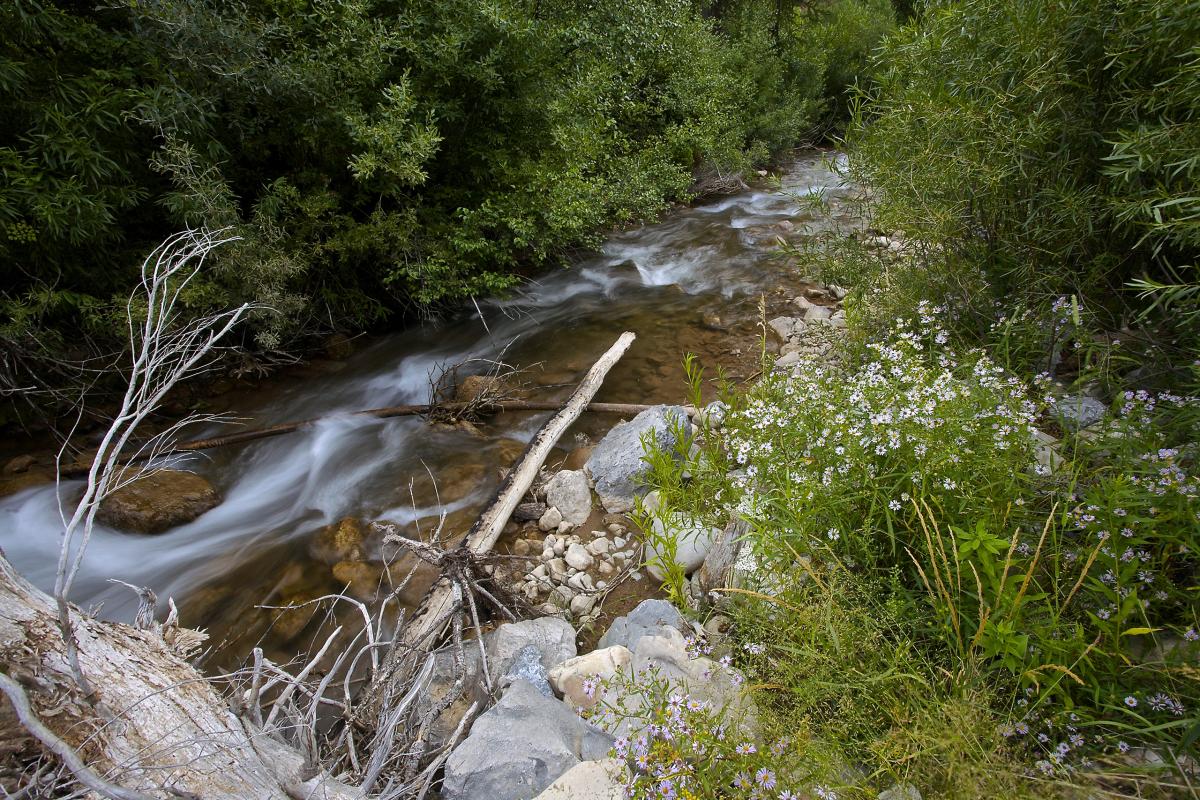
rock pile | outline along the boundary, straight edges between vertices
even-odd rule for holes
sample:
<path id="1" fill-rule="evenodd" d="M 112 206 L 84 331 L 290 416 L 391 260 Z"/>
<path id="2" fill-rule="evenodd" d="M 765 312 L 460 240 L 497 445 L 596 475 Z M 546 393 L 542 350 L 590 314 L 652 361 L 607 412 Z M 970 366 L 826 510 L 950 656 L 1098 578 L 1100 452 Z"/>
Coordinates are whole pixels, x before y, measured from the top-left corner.
<path id="1" fill-rule="evenodd" d="M 615 735 L 627 735 L 636 730 L 636 721 L 615 722 L 612 731 L 601 730 L 578 715 L 600 700 L 585 691 L 584 682 L 610 679 L 621 673 L 629 679 L 630 691 L 620 699 L 624 708 L 636 711 L 648 701 L 638 693 L 638 676 L 653 669 L 658 678 L 666 678 L 674 688 L 731 711 L 731 719 L 753 722 L 753 706 L 741 687 L 741 674 L 712 660 L 690 655 L 684 635 L 692 629 L 671 603 L 650 599 L 614 622 L 601 640 L 601 649 L 575 658 L 573 630 L 565 622 L 548 618 L 501 626 L 487 637 L 486 647 L 493 674 L 506 669 L 510 680 L 498 703 L 473 722 L 468 735 L 447 759 L 442 796 L 448 800 L 562 800 L 572 798 L 611 800 L 622 797 L 629 773 L 624 763 L 607 757 Z M 514 668 L 523 668 L 525 652 L 533 655 L 533 670 L 545 669 L 552 695 L 538 690 L 541 675 L 514 675 Z M 452 729 L 462 715 L 439 722 L 439 730 Z M 428 703 L 444 696 L 445 688 L 434 688 Z"/>
<path id="2" fill-rule="evenodd" d="M 792 299 L 792 303 L 798 310 L 799 316 L 780 316 L 769 321 L 768 326 L 781 343 L 780 356 L 776 362 L 776 369 L 791 367 L 807 357 L 826 357 L 832 349 L 835 337 L 839 336 L 846 328 L 845 314 L 842 304 L 847 292 L 844 288 L 834 285 L 813 287 Z"/>
<path id="3" fill-rule="evenodd" d="M 622 573 L 636 569 L 641 559 L 641 547 L 625 525 L 611 522 L 604 530 L 571 532 L 572 525 L 565 520 L 542 538 L 521 538 L 513 544 L 513 554 L 536 559 L 533 566 L 516 580 L 516 589 L 544 614 L 557 615 L 568 614 L 584 627 L 595 621 L 594 609 L 599 597 Z M 546 513 L 552 520 L 560 514 L 557 506 L 551 506 Z"/>

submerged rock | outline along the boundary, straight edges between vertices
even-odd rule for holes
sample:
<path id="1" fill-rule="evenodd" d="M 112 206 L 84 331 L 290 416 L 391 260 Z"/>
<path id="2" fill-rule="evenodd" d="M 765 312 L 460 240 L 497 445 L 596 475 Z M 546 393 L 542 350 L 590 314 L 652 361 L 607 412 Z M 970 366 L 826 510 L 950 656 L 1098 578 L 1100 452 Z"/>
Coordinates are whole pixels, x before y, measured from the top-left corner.
<path id="1" fill-rule="evenodd" d="M 308 551 L 310 556 L 317 561 L 332 565 L 345 561 L 366 561 L 366 549 L 365 544 L 368 534 L 367 524 L 356 518 L 344 518 L 338 522 L 320 529 L 309 542 Z"/>
<path id="2" fill-rule="evenodd" d="M 588 461 L 586 469 L 595 482 L 596 490 L 605 509 L 612 514 L 633 510 L 635 497 L 645 491 L 642 482 L 649 468 L 644 459 L 643 437 L 647 437 L 662 449 L 668 451 L 681 449 L 680 432 L 686 439 L 692 431 L 686 411 L 682 407 L 660 405 L 643 411 L 632 420 L 615 426 L 596 447 Z"/>
<path id="3" fill-rule="evenodd" d="M 160 533 L 194 520 L 221 502 L 220 495 L 208 480 L 191 472 L 169 469 L 153 470 L 109 495 L 101 504 L 97 517 L 103 524 L 122 530 L 149 534 Z"/>

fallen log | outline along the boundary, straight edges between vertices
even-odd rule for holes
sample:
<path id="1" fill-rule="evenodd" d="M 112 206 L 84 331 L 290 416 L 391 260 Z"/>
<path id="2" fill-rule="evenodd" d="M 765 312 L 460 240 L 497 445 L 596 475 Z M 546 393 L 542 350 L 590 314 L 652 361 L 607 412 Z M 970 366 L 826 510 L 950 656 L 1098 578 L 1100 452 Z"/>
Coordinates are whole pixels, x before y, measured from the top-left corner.
<path id="1" fill-rule="evenodd" d="M 492 548 L 513 511 L 530 488 L 543 463 L 560 437 L 581 414 L 599 389 L 608 372 L 628 349 L 636 337 L 633 332 L 625 332 L 592 367 L 571 396 L 537 433 L 498 489 L 495 497 L 473 524 L 463 544 L 473 556 L 485 555 Z M 369 729 L 380 714 L 384 699 L 395 694 L 394 686 L 403 656 L 414 651 L 430 649 L 455 611 L 456 597 L 455 586 L 444 577 L 436 583 L 393 645 L 389 656 L 356 704 L 354 723 Z"/>
<path id="2" fill-rule="evenodd" d="M 192 440 L 173 445 L 157 453 L 155 457 L 218 448 L 284 435 L 307 429 L 330 417 L 317 417 L 201 439 Z M 452 412 L 472 408 L 470 403 L 444 403 L 404 405 L 369 409 L 348 413 L 348 417 L 366 417 L 382 419 L 426 415 L 435 412 Z M 555 411 L 563 405 L 558 401 L 507 400 L 483 406 L 475 405 L 473 410 L 493 413 L 523 411 Z M 646 404 L 592 402 L 585 404 L 581 411 L 586 412 L 635 415 L 652 407 Z M 73 465 L 63 468 L 63 476 L 76 477 L 87 473 L 91 465 Z M 121 460 L 122 465 L 145 461 L 145 455 Z"/>

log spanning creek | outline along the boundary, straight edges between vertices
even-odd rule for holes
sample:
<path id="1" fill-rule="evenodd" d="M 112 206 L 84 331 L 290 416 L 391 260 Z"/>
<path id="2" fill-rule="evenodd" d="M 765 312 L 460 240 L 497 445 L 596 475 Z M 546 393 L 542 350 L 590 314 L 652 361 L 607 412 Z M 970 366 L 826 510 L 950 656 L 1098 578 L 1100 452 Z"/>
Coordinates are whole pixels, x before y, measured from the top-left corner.
<path id="1" fill-rule="evenodd" d="M 638 339 L 604 380 L 597 402 L 684 403 L 683 354 L 695 352 L 711 376 L 720 368 L 733 380 L 751 380 L 758 370 L 761 296 L 770 316 L 803 286 L 800 276 L 777 253 L 779 237 L 796 241 L 853 219 L 844 201 L 850 192 L 822 153 L 804 154 L 780 176 L 782 187 L 764 186 L 671 213 L 657 223 L 615 233 L 596 252 L 528 284 L 507 299 L 482 302 L 470 314 L 375 339 L 344 359 L 316 361 L 248 391 L 215 397 L 209 406 L 240 421 L 198 432 L 210 436 L 294 420 L 323 418 L 300 432 L 192 454 L 181 464 L 214 484 L 222 501 L 197 519 L 154 535 L 126 533 L 98 524 L 72 599 L 113 619 L 131 619 L 138 600 L 119 580 L 153 589 L 162 602 L 173 596 L 186 626 L 207 628 L 213 637 L 209 668 L 236 664 L 256 642 L 284 661 L 313 642 L 323 611 L 277 609 L 347 587 L 366 598 L 362 584 L 378 585 L 386 547 L 363 521 L 388 520 L 412 538 L 428 537 L 444 511 L 446 535 L 463 534 L 496 490 L 501 476 L 552 412 L 501 412 L 474 426 L 431 425 L 419 416 L 379 419 L 350 415 L 360 409 L 429 402 L 432 379 L 448 366 L 461 365 L 460 374 L 482 373 L 498 358 L 517 369 L 530 398 L 561 401 L 622 331 L 635 331 Z M 55 486 L 46 483 L 0 499 L 0 546 L 17 569 L 42 589 L 52 589 L 62 526 Z M 578 449 L 599 440 L 620 416 L 587 412 L 561 439 L 546 466 L 578 462 Z M 415 606 L 430 584 L 428 579 L 412 581 L 399 599 Z M 81 490 L 79 481 L 64 480 L 60 486 L 69 507 Z M 820 192 L 829 210 L 822 213 L 804 199 Z M 649 577 L 641 581 L 643 596 L 652 590 Z"/>

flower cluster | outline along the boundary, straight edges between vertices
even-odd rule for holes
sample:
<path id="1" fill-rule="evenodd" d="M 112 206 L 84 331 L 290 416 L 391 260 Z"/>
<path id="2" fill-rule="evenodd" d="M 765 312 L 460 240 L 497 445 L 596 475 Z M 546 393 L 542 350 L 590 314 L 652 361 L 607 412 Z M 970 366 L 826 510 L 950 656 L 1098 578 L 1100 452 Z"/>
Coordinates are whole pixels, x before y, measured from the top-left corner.
<path id="1" fill-rule="evenodd" d="M 935 321 L 936 308 L 919 307 L 920 325 L 898 324 L 887 341 L 869 345 L 870 358 L 853 374 L 843 374 L 815 360 L 803 361 L 787 375 L 767 377 L 729 419 L 726 446 L 737 467 L 734 489 L 741 492 L 738 511 L 766 526 L 779 522 L 772 517 L 782 505 L 792 510 L 808 546 L 854 546 L 844 534 L 872 522 L 880 529 L 893 529 L 894 518 L 912 513 L 913 496 L 943 507 L 959 507 L 1003 495 L 989 488 L 1029 479 L 1034 466 L 1033 431 L 1039 408 L 1026 387 L 979 351 L 959 355 L 941 344 L 947 337 Z"/>
<path id="2" fill-rule="evenodd" d="M 837 800 L 837 794 L 826 786 L 813 784 L 792 759 L 793 749 L 787 740 L 777 740 L 764 749 L 757 744 L 750 726 L 745 726 L 726 709 L 714 707 L 711 702 L 685 693 L 652 670 L 634 675 L 619 673 L 602 684 L 601 702 L 586 713 L 590 720 L 617 735 L 612 755 L 627 762 L 631 771 L 625 794 L 631 800 L 674 798 L 693 800 L 721 797 L 742 800 L 796 800 L 810 795 Z M 692 640 L 688 646 L 704 653 L 707 647 L 702 640 Z"/>

